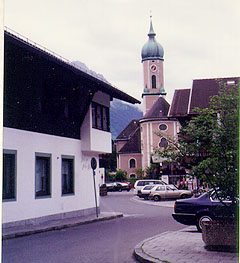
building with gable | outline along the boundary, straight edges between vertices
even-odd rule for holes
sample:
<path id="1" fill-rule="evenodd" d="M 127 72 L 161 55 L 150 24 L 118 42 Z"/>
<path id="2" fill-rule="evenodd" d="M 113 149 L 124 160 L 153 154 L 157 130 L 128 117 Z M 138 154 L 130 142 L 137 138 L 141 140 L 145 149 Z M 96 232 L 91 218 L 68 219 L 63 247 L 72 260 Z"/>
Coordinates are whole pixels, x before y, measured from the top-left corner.
<path id="1" fill-rule="evenodd" d="M 97 160 L 96 178 L 98 205 L 99 207 L 99 186 L 104 180 L 104 170 L 99 167 L 99 154 L 111 153 L 112 147 L 109 118 L 110 101 L 115 98 L 134 104 L 140 102 L 134 98 L 119 90 L 97 75 L 81 70 L 65 59 L 16 33 L 6 29 L 4 35 L 4 91 L 3 156 L 3 189 L 2 222 L 4 227 L 62 218 L 89 215 L 95 213 L 95 201 L 93 177 L 91 166 L 92 156 Z"/>
<path id="2" fill-rule="evenodd" d="M 176 163 L 167 163 L 161 158 L 153 153 L 156 147 L 162 148 L 167 144 L 166 137 L 177 138 L 180 128 L 187 121 L 197 113 L 192 110 L 196 107 L 205 108 L 209 106 L 209 98 L 214 95 L 218 94 L 221 83 L 227 85 L 232 85 L 239 84 L 239 78 L 201 79 L 194 80 L 191 89 L 177 89 L 175 91 L 171 105 L 166 101 L 165 97 L 166 93 L 164 85 L 163 57 L 164 53 L 162 46 L 155 39 L 155 34 L 152 24 L 150 20 L 150 29 L 148 35 L 148 40 L 143 47 L 141 52 L 143 67 L 144 90 L 142 94 L 143 101 L 144 115 L 141 119 L 131 121 L 127 127 L 120 133 L 116 139 L 117 147 L 117 168 L 127 171 L 128 177 L 137 178 L 136 168 L 144 170 L 152 164 L 155 163 L 158 168 L 152 176 L 157 178 L 164 175 L 164 180 L 168 183 L 176 184 L 185 179 L 186 173 L 185 169 Z M 160 131 L 162 136 L 157 135 Z M 161 169 L 161 174 L 158 173 Z"/>

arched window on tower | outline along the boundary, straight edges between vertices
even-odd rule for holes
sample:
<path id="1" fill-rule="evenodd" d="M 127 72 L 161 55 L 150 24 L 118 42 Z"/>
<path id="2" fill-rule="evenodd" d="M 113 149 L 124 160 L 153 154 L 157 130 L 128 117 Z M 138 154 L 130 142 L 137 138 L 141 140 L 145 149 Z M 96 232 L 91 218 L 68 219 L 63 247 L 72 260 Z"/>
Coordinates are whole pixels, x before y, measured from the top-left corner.
<path id="1" fill-rule="evenodd" d="M 156 76 L 154 75 L 152 75 L 152 89 L 156 89 Z"/>

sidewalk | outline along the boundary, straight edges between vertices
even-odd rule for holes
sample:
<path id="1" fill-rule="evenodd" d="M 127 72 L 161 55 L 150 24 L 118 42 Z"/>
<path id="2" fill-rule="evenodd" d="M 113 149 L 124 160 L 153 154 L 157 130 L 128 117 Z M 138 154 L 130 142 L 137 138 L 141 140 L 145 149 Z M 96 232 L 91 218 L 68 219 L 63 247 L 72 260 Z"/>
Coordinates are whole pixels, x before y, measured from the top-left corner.
<path id="1" fill-rule="evenodd" d="M 145 240 L 141 242 L 135 247 L 134 252 L 135 256 L 139 262 L 149 262 L 159 263 L 161 262 L 172 263 L 234 263 L 238 262 L 238 253 L 207 251 L 204 247 L 204 243 L 202 240 L 202 234 L 196 231 L 196 226 L 191 226 L 178 231 L 171 231 L 163 233 Z"/>
<path id="2" fill-rule="evenodd" d="M 29 235 L 31 235 L 37 233 L 49 231 L 54 230 L 58 230 L 75 226 L 92 223 L 94 222 L 108 220 L 116 218 L 121 217 L 124 215 L 121 213 L 102 212 L 98 215 L 98 219 L 95 215 L 90 216 L 86 216 L 57 220 L 49 221 L 37 224 L 27 225 L 18 226 L 5 228 L 2 229 L 2 238 L 3 240 L 13 238 Z"/>

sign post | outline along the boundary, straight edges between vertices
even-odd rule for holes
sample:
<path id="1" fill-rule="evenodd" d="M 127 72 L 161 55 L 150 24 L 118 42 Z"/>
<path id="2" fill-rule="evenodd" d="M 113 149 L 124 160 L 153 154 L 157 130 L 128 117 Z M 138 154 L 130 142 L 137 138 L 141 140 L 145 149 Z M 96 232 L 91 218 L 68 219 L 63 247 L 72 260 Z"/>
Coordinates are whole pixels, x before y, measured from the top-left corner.
<path id="1" fill-rule="evenodd" d="M 91 160 L 91 167 L 93 171 L 93 175 L 94 189 L 95 197 L 96 213 L 96 217 L 98 217 L 98 213 L 97 202 L 96 190 L 95 179 L 95 170 L 97 166 L 97 162 L 95 158 L 93 157 Z"/>

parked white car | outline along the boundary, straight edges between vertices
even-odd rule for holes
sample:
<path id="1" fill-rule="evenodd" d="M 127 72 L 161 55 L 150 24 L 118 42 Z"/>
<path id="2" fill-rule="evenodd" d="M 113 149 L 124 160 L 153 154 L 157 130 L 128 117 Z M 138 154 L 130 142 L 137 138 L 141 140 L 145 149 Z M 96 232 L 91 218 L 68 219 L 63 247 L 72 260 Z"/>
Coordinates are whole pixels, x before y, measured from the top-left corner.
<path id="1" fill-rule="evenodd" d="M 150 192 L 155 185 L 145 185 L 142 189 L 138 191 L 137 196 L 140 198 L 144 198 L 146 200 L 148 199 Z"/>
<path id="2" fill-rule="evenodd" d="M 145 179 L 143 180 L 137 180 L 134 185 L 134 194 L 136 194 L 140 193 L 140 190 L 146 185 L 162 185 L 167 184 L 161 180 L 149 179 Z"/>
<path id="3" fill-rule="evenodd" d="M 173 199 L 186 198 L 190 198 L 192 195 L 192 191 L 186 190 L 180 190 L 175 187 L 176 186 L 170 185 L 160 185 L 152 188 L 149 195 L 149 199 L 153 199 L 155 201 L 159 201 L 162 199 Z"/>

